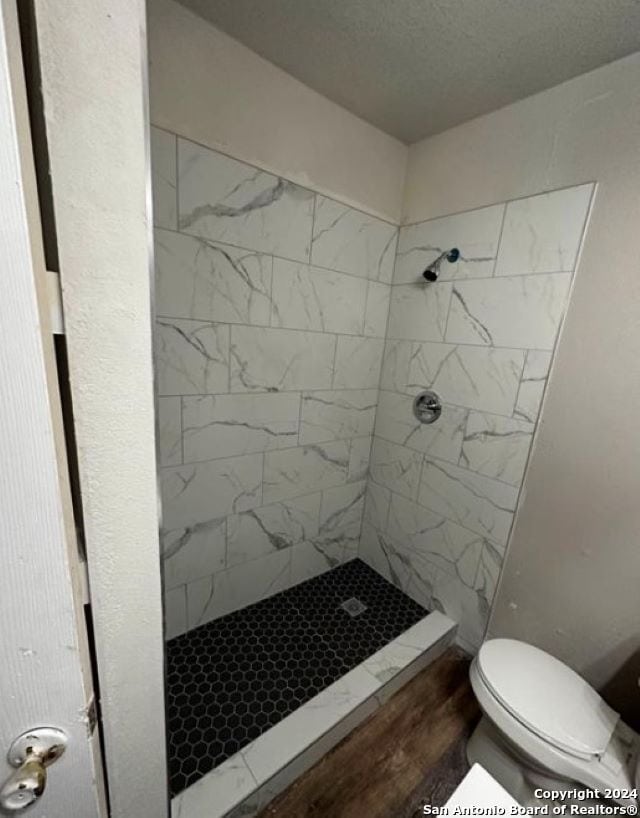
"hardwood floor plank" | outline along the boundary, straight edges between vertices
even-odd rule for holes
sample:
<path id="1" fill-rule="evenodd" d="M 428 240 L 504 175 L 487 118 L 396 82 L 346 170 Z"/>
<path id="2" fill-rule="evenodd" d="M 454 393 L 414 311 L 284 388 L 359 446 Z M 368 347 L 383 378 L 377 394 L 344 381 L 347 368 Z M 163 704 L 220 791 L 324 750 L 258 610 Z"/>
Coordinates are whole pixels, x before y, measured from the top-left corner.
<path id="1" fill-rule="evenodd" d="M 432 665 L 420 673 L 312 768 L 261 812 L 260 818 L 404 818 L 420 815 L 423 803 L 443 803 L 467 770 L 463 748 L 480 714 L 468 680 L 469 658 L 457 648 L 450 648 Z"/>

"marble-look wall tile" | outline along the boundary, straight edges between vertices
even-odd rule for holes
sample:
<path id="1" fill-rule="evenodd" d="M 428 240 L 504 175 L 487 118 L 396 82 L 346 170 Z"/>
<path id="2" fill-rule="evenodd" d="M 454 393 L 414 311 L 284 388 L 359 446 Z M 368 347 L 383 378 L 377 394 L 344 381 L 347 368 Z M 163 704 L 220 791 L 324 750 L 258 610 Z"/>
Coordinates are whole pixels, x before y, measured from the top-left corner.
<path id="1" fill-rule="evenodd" d="M 410 561 L 396 543 L 394 543 L 388 535 L 373 526 L 366 519 L 363 523 L 359 553 L 359 557 L 390 582 L 405 591 L 412 575 L 412 566 Z M 420 601 L 426 608 L 430 608 L 429 600 Z"/>
<path id="2" fill-rule="evenodd" d="M 321 497 L 320 492 L 295 498 L 234 515 L 228 517 L 228 541 L 227 566 L 232 567 L 272 552 L 289 548 L 306 540 L 316 537 L 318 533 Z"/>
<path id="3" fill-rule="evenodd" d="M 226 518 L 222 517 L 179 529 L 163 531 L 161 537 L 162 559 L 165 588 L 171 588 L 182 585 L 224 569 L 226 564 Z"/>
<path id="4" fill-rule="evenodd" d="M 185 586 L 171 589 L 165 589 L 164 598 L 164 611 L 165 639 L 169 640 L 184 633 L 188 630 L 187 615 L 186 592 Z"/>
<path id="5" fill-rule="evenodd" d="M 160 318 L 156 320 L 156 369 L 159 395 L 181 395 L 223 393 L 229 391 L 229 327 L 225 325 L 180 319 Z"/>
<path id="6" fill-rule="evenodd" d="M 367 293 L 367 281 L 353 276 L 276 258 L 273 263 L 272 326 L 286 328 L 361 335 L 363 330 Z"/>
<path id="7" fill-rule="evenodd" d="M 413 502 L 394 494 L 391 501 L 387 532 L 394 542 L 419 554 L 444 570 L 460 577 L 463 582 L 472 587 L 475 580 L 484 540 L 481 536 Z"/>
<path id="8" fill-rule="evenodd" d="M 477 650 L 483 641 L 488 621 L 489 612 L 482 594 L 462 581 L 459 577 L 439 569 L 431 578 L 432 588 L 432 602 L 433 608 L 444 613 L 458 623 L 458 640 L 472 650 Z M 411 596 L 411 587 L 406 590 Z"/>
<path id="9" fill-rule="evenodd" d="M 469 415 L 462 446 L 460 465 L 474 471 L 519 487 L 523 478 L 534 429 L 534 425 L 528 422 L 472 411 Z"/>
<path id="10" fill-rule="evenodd" d="M 410 359 L 407 390 L 413 394 L 428 388 L 434 389 L 440 396 L 443 402 L 510 416 L 514 407 L 526 352 L 522 350 L 429 343 L 413 345 Z"/>
<path id="11" fill-rule="evenodd" d="M 232 323 L 239 323 L 269 326 L 271 311 L 272 256 L 241 249 L 170 231 L 157 229 L 155 233 L 156 311 L 158 315 Z"/>
<path id="12" fill-rule="evenodd" d="M 187 616 L 189 629 L 194 628 L 284 590 L 290 586 L 290 548 L 273 552 L 262 557 L 193 582 L 187 586 Z"/>
<path id="13" fill-rule="evenodd" d="M 338 336 L 333 385 L 334 389 L 374 389 L 378 387 L 384 347 L 384 339 L 356 337 Z"/>
<path id="14" fill-rule="evenodd" d="M 409 339 L 429 341 L 440 341 L 444 339 L 453 284 L 445 282 L 428 283 L 424 282 L 392 287 L 387 336 L 391 339 Z"/>
<path id="15" fill-rule="evenodd" d="M 504 556 L 504 549 L 486 540 L 481 554 L 478 571 L 474 587 L 480 597 L 481 603 L 485 609 L 488 616 L 495 593 Z"/>
<path id="16" fill-rule="evenodd" d="M 495 346 L 549 350 L 553 348 L 568 298 L 571 281 L 571 273 L 507 277 L 459 282 L 454 285 L 445 340 L 454 343 L 483 344 Z"/>
<path id="17" fill-rule="evenodd" d="M 372 435 L 377 402 L 377 389 L 362 390 L 316 391 L 303 393 L 300 418 L 300 443 L 303 444 L 350 438 L 360 436 Z"/>
<path id="18" fill-rule="evenodd" d="M 325 545 L 330 544 L 340 545 L 344 547 L 352 547 L 357 546 L 360 534 L 364 505 L 366 481 L 358 481 L 326 490 L 322 492 L 322 501 L 320 511 L 320 525 L 317 539 Z"/>
<path id="19" fill-rule="evenodd" d="M 381 531 L 386 531 L 388 522 L 389 513 L 391 498 L 391 493 L 389 489 L 379 485 L 370 479 L 367 483 L 367 488 L 365 497 L 364 518 L 367 521 L 375 528 Z"/>
<path id="20" fill-rule="evenodd" d="M 424 424 L 417 420 L 413 412 L 413 398 L 409 395 L 380 390 L 376 419 L 375 434 L 384 439 L 454 463 L 458 463 L 468 414 L 468 410 L 455 406 L 444 405 L 442 413 L 434 424 Z"/>
<path id="21" fill-rule="evenodd" d="M 496 276 L 532 273 L 557 272 L 574 270 L 593 190 L 592 183 L 508 202 L 496 268 Z"/>
<path id="22" fill-rule="evenodd" d="M 159 397 L 157 401 L 159 464 L 163 466 L 182 464 L 182 437 L 181 414 L 181 397 Z"/>
<path id="23" fill-rule="evenodd" d="M 178 138 L 179 227 L 182 232 L 301 261 L 309 261 L 314 193 L 288 181 L 183 139 Z"/>
<path id="24" fill-rule="evenodd" d="M 324 573 L 337 567 L 345 562 L 345 546 L 341 543 L 336 543 L 329 541 L 324 541 L 317 539 L 297 544 L 291 550 L 291 584 L 294 585 Z"/>
<path id="25" fill-rule="evenodd" d="M 347 481 L 350 445 L 348 441 L 334 441 L 329 443 L 315 444 L 279 451 L 267 452 L 264 456 L 264 484 L 263 491 L 265 503 L 270 503 L 343 484 Z"/>
<path id="26" fill-rule="evenodd" d="M 380 389 L 399 392 L 406 392 L 408 383 L 410 362 L 414 345 L 409 341 L 386 340 L 384 351 L 380 385 Z"/>
<path id="27" fill-rule="evenodd" d="M 261 505 L 262 477 L 262 454 L 254 454 L 177 467 L 168 467 L 161 470 L 161 484 L 163 503 L 163 523 L 166 530 L 185 529 L 210 521 L 231 513 L 247 510 Z"/>
<path id="28" fill-rule="evenodd" d="M 373 480 L 395 492 L 411 499 L 416 499 L 423 459 L 423 455 L 409 448 L 374 437 L 371 455 L 370 472 Z"/>
<path id="29" fill-rule="evenodd" d="M 311 262 L 317 265 L 367 278 L 390 283 L 392 277 L 398 231 L 395 226 L 374 217 L 335 201 L 318 195 L 316 201 L 311 257 Z"/>
<path id="30" fill-rule="evenodd" d="M 372 439 L 369 435 L 369 437 L 363 437 L 353 438 L 351 442 L 349 457 L 348 478 L 349 482 L 359 481 L 367 478 L 369 473 L 370 458 Z"/>
<path id="31" fill-rule="evenodd" d="M 423 271 L 442 253 L 456 247 L 460 250 L 461 258 L 455 264 L 446 263 L 441 266 L 440 281 L 492 276 L 494 267 L 505 206 L 501 204 L 401 227 L 400 231 L 394 277 L 394 284 L 407 283 L 421 279 Z"/>
<path id="32" fill-rule="evenodd" d="M 298 429 L 300 406 L 300 396 L 296 393 L 271 393 L 267 394 L 242 394 L 183 397 L 183 424 L 184 462 L 188 463 L 295 446 L 298 441 Z"/>
<path id="33" fill-rule="evenodd" d="M 241 326 L 232 326 L 231 330 L 230 365 L 232 392 L 267 391 L 284 391 L 331 388 L 332 369 L 335 352 L 336 336 L 326 334 Z"/>
<path id="34" fill-rule="evenodd" d="M 171 133 L 152 126 L 150 130 L 150 138 L 152 173 L 153 213 L 153 223 L 158 226 L 175 230 L 177 226 L 176 154 L 176 137 Z"/>
<path id="35" fill-rule="evenodd" d="M 502 545 L 506 544 L 518 496 L 518 489 L 503 483 L 447 463 L 426 458 L 420 482 L 418 502 L 427 508 L 481 535 L 489 538 Z"/>
<path id="36" fill-rule="evenodd" d="M 514 417 L 535 423 L 538 417 L 546 382 L 551 364 L 552 354 L 548 352 L 528 350 L 514 411 Z"/>
<path id="37" fill-rule="evenodd" d="M 386 334 L 390 300 L 391 289 L 390 285 L 372 281 L 368 281 L 368 285 L 365 318 L 364 329 L 364 335 L 368 336 L 384 338 Z"/>

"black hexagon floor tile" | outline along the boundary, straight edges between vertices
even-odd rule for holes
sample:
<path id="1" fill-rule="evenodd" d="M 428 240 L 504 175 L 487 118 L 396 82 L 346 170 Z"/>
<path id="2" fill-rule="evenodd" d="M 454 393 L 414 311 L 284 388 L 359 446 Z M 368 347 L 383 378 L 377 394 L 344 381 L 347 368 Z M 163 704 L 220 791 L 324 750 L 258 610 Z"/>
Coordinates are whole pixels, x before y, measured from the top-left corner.
<path id="1" fill-rule="evenodd" d="M 173 796 L 189 786 L 356 666 L 428 613 L 360 560 L 356 559 L 327 573 L 177 637 L 167 644 L 167 682 L 170 786 Z M 367 608 L 353 618 L 340 605 L 355 596 Z"/>

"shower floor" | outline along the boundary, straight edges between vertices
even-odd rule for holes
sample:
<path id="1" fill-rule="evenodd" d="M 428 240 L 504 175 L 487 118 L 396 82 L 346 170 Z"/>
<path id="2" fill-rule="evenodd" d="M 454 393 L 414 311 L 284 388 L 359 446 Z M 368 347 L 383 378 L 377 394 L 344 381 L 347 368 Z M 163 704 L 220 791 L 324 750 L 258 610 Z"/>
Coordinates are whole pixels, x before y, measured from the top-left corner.
<path id="1" fill-rule="evenodd" d="M 201 627 L 167 642 L 169 765 L 171 795 L 178 794 L 427 615 L 427 611 L 358 559 Z"/>

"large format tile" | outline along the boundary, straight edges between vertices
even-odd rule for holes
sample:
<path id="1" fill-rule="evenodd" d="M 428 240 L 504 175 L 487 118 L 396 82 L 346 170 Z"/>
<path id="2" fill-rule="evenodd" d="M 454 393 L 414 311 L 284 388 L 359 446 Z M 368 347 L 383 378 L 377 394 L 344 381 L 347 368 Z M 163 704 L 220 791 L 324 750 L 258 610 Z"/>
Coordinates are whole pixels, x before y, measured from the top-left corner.
<path id="1" fill-rule="evenodd" d="M 300 420 L 300 443 L 304 444 L 372 435 L 377 402 L 377 389 L 362 390 L 315 391 L 303 393 Z"/>
<path id="2" fill-rule="evenodd" d="M 519 389 L 515 408 L 513 413 L 515 417 L 535 423 L 537 420 L 551 363 L 552 354 L 548 352 L 528 350 Z"/>
<path id="3" fill-rule="evenodd" d="M 422 558 L 429 560 L 444 570 L 459 576 L 467 585 L 473 585 L 484 541 L 481 536 L 415 503 L 397 495 L 392 495 L 387 532 L 395 543 L 420 554 Z"/>
<path id="4" fill-rule="evenodd" d="M 372 440 L 371 436 L 365 437 L 352 438 L 349 456 L 348 479 L 351 482 L 366 479 L 369 473 L 370 457 Z"/>
<path id="5" fill-rule="evenodd" d="M 320 511 L 320 525 L 317 539 L 324 544 L 334 544 L 346 547 L 357 548 L 361 527 L 366 485 L 366 481 L 360 481 L 328 489 L 322 492 L 322 501 Z"/>
<path id="6" fill-rule="evenodd" d="M 454 285 L 446 334 L 446 341 L 454 343 L 485 344 L 495 346 L 549 350 L 553 349 L 568 298 L 571 281 L 571 273 L 520 276 L 460 282 Z"/>
<path id="7" fill-rule="evenodd" d="M 480 597 L 480 601 L 487 613 L 490 611 L 498 581 L 500 572 L 504 557 L 504 549 L 486 540 L 481 554 L 479 566 L 474 587 Z"/>
<path id="8" fill-rule="evenodd" d="M 165 589 L 164 598 L 164 613 L 165 639 L 168 640 L 186 632 L 188 628 L 187 618 L 186 595 L 186 588 L 183 586 L 171 589 Z"/>
<path id="9" fill-rule="evenodd" d="M 390 285 L 372 281 L 368 281 L 368 285 L 365 318 L 364 329 L 364 335 L 368 336 L 384 338 L 386 334 L 390 300 L 391 289 Z"/>
<path id="10" fill-rule="evenodd" d="M 463 440 L 460 464 L 471 470 L 498 479 L 515 486 L 519 486 L 523 477 L 532 438 L 534 427 L 533 423 L 472 411 L 469 416 Z"/>
<path id="11" fill-rule="evenodd" d="M 238 565 L 274 551 L 286 549 L 318 535 L 321 494 L 316 493 L 291 499 L 238 514 L 230 515 L 227 520 L 228 530 L 227 567 Z"/>
<path id="12" fill-rule="evenodd" d="M 272 326 L 294 329 L 310 330 L 360 335 L 363 331 L 367 292 L 367 281 L 352 276 L 277 258 L 273 261 Z"/>
<path id="13" fill-rule="evenodd" d="M 177 226 L 176 157 L 176 137 L 170 133 L 152 126 L 150 132 L 153 208 L 153 223 L 158 226 L 175 230 Z"/>
<path id="14" fill-rule="evenodd" d="M 414 500 L 417 493 L 423 459 L 423 455 L 409 448 L 374 437 L 371 455 L 370 471 L 372 479 L 379 484 L 393 491 Z"/>
<path id="15" fill-rule="evenodd" d="M 338 338 L 333 385 L 334 389 L 374 389 L 378 387 L 384 347 L 384 339 L 340 336 Z"/>
<path id="16" fill-rule="evenodd" d="M 315 444 L 279 451 L 265 453 L 264 476 L 264 502 L 268 503 L 309 493 L 345 483 L 347 479 L 349 463 L 349 441 L 335 441 L 327 443 Z"/>
<path id="17" fill-rule="evenodd" d="M 311 258 L 312 263 L 335 270 L 389 283 L 392 277 L 397 238 L 397 227 L 323 196 L 318 195 L 316 201 Z"/>
<path id="18" fill-rule="evenodd" d="M 191 583 L 187 587 L 187 610 L 189 630 L 278 593 L 290 586 L 290 565 L 291 549 L 285 549 L 272 552 L 264 556 Z"/>
<path id="19" fill-rule="evenodd" d="M 229 391 L 229 327 L 225 325 L 180 319 L 158 318 L 156 322 L 156 369 L 159 395 L 179 395 L 223 393 Z"/>
<path id="20" fill-rule="evenodd" d="M 182 232 L 301 261 L 309 261 L 314 195 L 311 191 L 216 152 L 179 138 L 178 145 L 179 223 Z"/>
<path id="21" fill-rule="evenodd" d="M 158 397 L 157 402 L 157 417 L 159 458 L 160 466 L 182 464 L 182 444 L 181 397 Z"/>
<path id="22" fill-rule="evenodd" d="M 292 586 L 325 573 L 341 565 L 345 561 L 346 547 L 340 542 L 335 542 L 317 538 L 307 541 L 294 545 L 291 551 L 291 582 Z M 349 559 L 352 554 L 349 549 Z"/>
<path id="23" fill-rule="evenodd" d="M 163 503 L 163 523 L 166 530 L 191 527 L 238 511 L 248 510 L 261 504 L 262 476 L 262 454 L 255 454 L 177 467 L 168 467 L 161 470 L 161 484 Z"/>
<path id="24" fill-rule="evenodd" d="M 380 383 L 380 389 L 398 392 L 406 392 L 408 383 L 410 362 L 414 345 L 411 341 L 389 340 L 387 339 L 385 343 Z"/>
<path id="25" fill-rule="evenodd" d="M 506 544 L 518 496 L 518 489 L 503 483 L 441 461 L 431 460 L 427 458 L 423 469 L 418 496 L 418 502 L 427 508 L 501 544 Z"/>
<path id="26" fill-rule="evenodd" d="M 367 489 L 365 498 L 364 519 L 375 528 L 381 531 L 386 531 L 388 521 L 391 498 L 392 495 L 389 489 L 369 480 L 367 483 Z"/>
<path id="27" fill-rule="evenodd" d="M 451 295 L 451 283 L 443 282 L 429 283 L 423 282 L 392 287 L 387 336 L 391 339 L 408 339 L 430 341 L 442 341 L 444 338 Z"/>
<path id="28" fill-rule="evenodd" d="M 290 447 L 297 444 L 300 401 L 298 393 L 241 394 L 183 397 L 183 425 L 184 459 L 186 463 Z"/>
<path id="29" fill-rule="evenodd" d="M 241 323 L 268 326 L 270 321 L 271 301 L 272 256 L 211 242 L 204 239 L 165 230 L 155 230 L 156 311 L 158 315 L 234 323 Z"/>
<path id="30" fill-rule="evenodd" d="M 452 264 L 447 262 L 443 263 L 440 270 L 440 281 L 491 276 L 493 272 L 505 205 L 500 204 L 402 227 L 400 232 L 394 279 L 394 284 L 407 283 L 421 279 L 423 271 L 442 253 L 456 247 L 460 250 L 461 256 L 458 262 Z"/>
<path id="31" fill-rule="evenodd" d="M 430 343 L 414 344 L 409 364 L 407 391 L 414 394 L 428 388 L 436 390 L 443 402 L 511 416 L 514 407 L 524 360 L 525 352 L 521 350 Z"/>
<path id="32" fill-rule="evenodd" d="M 232 392 L 265 391 L 288 391 L 304 389 L 327 389 L 331 387 L 332 371 L 336 340 L 335 336 L 316 333 L 242 326 L 232 326 L 231 330 L 230 363 Z"/>
<path id="33" fill-rule="evenodd" d="M 223 517 L 172 530 L 164 530 L 161 535 L 163 575 L 165 588 L 173 588 L 210 575 L 225 568 L 226 562 L 226 518 Z"/>
<path id="34" fill-rule="evenodd" d="M 504 225 L 496 267 L 496 276 L 533 273 L 572 271 L 575 267 L 593 188 L 593 184 L 586 184 L 514 201 L 507 203 Z"/>
<path id="35" fill-rule="evenodd" d="M 424 424 L 417 420 L 413 412 L 413 398 L 406 394 L 381 390 L 379 394 L 375 431 L 376 436 L 454 463 L 458 462 L 467 418 L 468 410 L 455 406 L 444 405 L 442 413 L 436 422 L 431 424 Z"/>

